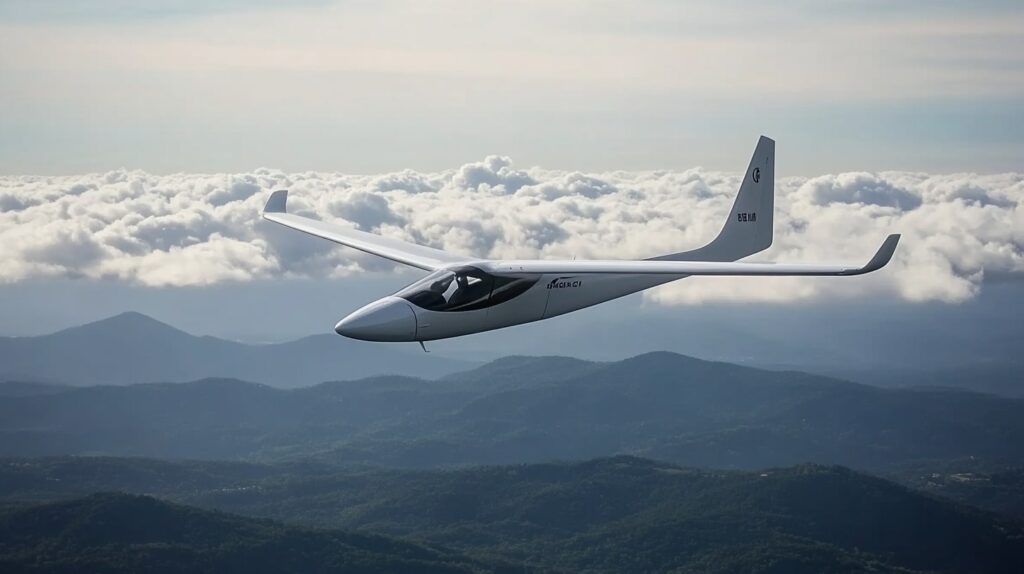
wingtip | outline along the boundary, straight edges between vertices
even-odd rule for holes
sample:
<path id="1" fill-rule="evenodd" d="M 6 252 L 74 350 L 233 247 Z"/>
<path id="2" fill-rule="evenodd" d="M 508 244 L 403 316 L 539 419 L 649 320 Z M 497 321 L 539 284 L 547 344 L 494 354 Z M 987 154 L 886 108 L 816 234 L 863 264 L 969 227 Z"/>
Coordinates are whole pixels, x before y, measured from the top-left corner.
<path id="1" fill-rule="evenodd" d="M 286 211 L 287 198 L 288 190 L 277 190 L 272 193 L 263 210 L 263 214 L 272 213 L 285 213 Z"/>
<path id="2" fill-rule="evenodd" d="M 875 271 L 887 265 L 893 256 L 901 237 L 901 234 L 890 234 L 885 240 L 871 260 L 861 271 L 864 273 Z"/>

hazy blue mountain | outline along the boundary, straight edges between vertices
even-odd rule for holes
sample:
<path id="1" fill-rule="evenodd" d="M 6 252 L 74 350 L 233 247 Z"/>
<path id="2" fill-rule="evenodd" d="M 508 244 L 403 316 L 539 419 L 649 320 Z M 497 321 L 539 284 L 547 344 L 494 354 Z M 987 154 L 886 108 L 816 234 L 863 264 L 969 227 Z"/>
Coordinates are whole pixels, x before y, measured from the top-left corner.
<path id="1" fill-rule="evenodd" d="M 520 571 L 615 572 L 1017 572 L 1024 558 L 1024 521 L 989 514 L 840 467 L 810 465 L 746 472 L 696 469 L 622 456 L 583 462 L 462 468 L 453 470 L 330 469 L 325 467 L 78 458 L 8 461 L 0 467 L 0 493 L 6 502 L 73 497 L 97 488 L 151 493 L 187 504 L 311 527 L 357 529 L 363 532 L 411 538 L 521 565 Z M 210 545 L 257 539 L 271 525 L 162 505 L 152 500 L 120 497 L 113 500 L 132 509 L 116 515 L 120 518 L 146 515 L 159 526 L 139 535 L 154 543 L 181 544 L 181 532 L 172 514 L 183 514 L 180 526 L 198 529 L 193 538 L 212 528 Z M 27 511 L 34 520 L 8 523 L 20 538 L 40 539 L 66 545 L 88 527 L 99 527 L 98 539 L 119 526 L 107 520 L 110 497 L 97 497 L 56 507 L 66 514 L 40 521 L 37 509 Z"/>
<path id="2" fill-rule="evenodd" d="M 879 386 L 908 388 L 913 387 L 936 387 L 959 388 L 1011 397 L 1024 398 L 1024 364 L 1014 364 L 1006 362 L 966 362 L 961 364 L 929 368 L 925 367 L 914 368 L 904 367 L 812 367 L 810 371 Z M 1020 348 L 1024 348 L 1024 340 L 1018 342 Z"/>
<path id="3" fill-rule="evenodd" d="M 489 391 L 549 384 L 564 379 L 578 378 L 583 375 L 602 368 L 606 363 L 586 361 L 576 358 L 556 356 L 510 356 L 497 359 L 475 368 L 447 375 L 443 380 L 451 382 L 463 382 L 479 392 L 482 386 Z"/>
<path id="4" fill-rule="evenodd" d="M 354 341 L 332 334 L 319 335 L 281 344 L 251 345 L 204 336 L 194 336 L 138 313 L 124 313 L 107 319 L 42 336 L 0 338 L 0 380 L 26 380 L 83 385 L 189 381 L 209 377 L 228 377 L 284 387 L 306 386 L 328 380 L 351 379 L 383 374 L 405 374 L 430 378 L 469 368 L 472 364 L 424 353 L 417 348 L 391 346 Z"/>
<path id="5" fill-rule="evenodd" d="M 59 393 L 69 389 L 64 385 L 46 383 L 19 381 L 4 381 L 0 383 L 0 396 L 5 396 L 9 397 Z"/>
<path id="6" fill-rule="evenodd" d="M 453 552 L 379 536 L 345 532 L 302 529 L 272 522 L 179 506 L 147 497 L 122 494 L 98 494 L 85 498 L 12 511 L 0 516 L 0 570 L 7 572 L 187 572 L 200 573 L 251 572 L 450 573 L 488 572 L 496 569 Z"/>
<path id="7" fill-rule="evenodd" d="M 884 389 L 795 372 L 767 371 L 664 353 L 653 353 L 614 363 L 590 363 L 560 358 L 509 358 L 461 375 L 431 381 L 397 376 L 327 383 L 288 391 L 229 379 L 210 379 L 189 383 L 74 388 L 56 393 L 0 398 L 0 456 L 97 454 L 206 459 L 294 460 L 311 457 L 329 464 L 378 464 L 409 467 L 461 464 L 498 464 L 632 454 L 698 466 L 749 468 L 813 461 L 881 471 L 915 461 L 972 460 L 996 469 L 1024 463 L 1024 401 L 962 391 Z"/>

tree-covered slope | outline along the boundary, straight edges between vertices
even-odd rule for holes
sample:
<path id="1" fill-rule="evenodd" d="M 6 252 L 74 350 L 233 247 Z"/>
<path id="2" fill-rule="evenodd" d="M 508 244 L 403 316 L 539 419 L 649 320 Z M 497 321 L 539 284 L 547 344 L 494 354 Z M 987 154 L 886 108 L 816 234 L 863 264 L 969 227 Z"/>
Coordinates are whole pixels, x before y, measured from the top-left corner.
<path id="1" fill-rule="evenodd" d="M 147 497 L 122 494 L 98 494 L 79 499 L 10 511 L 0 517 L 0 569 L 4 572 L 190 572 L 195 573 L 260 572 L 440 573 L 494 572 L 494 566 L 471 560 L 456 553 L 374 535 L 296 528 L 272 522 L 171 504 Z"/>
<path id="2" fill-rule="evenodd" d="M 345 469 L 291 465 L 254 465 L 102 459 L 62 459 L 5 462 L 0 478 L 5 504 L 80 495 L 92 489 L 135 488 L 151 473 L 167 477 L 147 492 L 192 505 L 319 528 L 342 528 L 437 543 L 482 559 L 497 558 L 532 569 L 580 572 L 1015 572 L 1024 560 L 1024 522 L 984 512 L 841 467 L 808 465 L 751 472 L 692 469 L 626 456 L 583 462 L 479 467 L 443 470 Z"/>

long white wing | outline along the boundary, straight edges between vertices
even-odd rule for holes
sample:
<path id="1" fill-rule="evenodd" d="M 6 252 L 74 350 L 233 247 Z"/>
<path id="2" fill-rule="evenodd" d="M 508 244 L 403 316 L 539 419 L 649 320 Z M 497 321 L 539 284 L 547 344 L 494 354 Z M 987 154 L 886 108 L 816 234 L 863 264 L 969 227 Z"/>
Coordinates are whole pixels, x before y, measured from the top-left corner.
<path id="1" fill-rule="evenodd" d="M 335 225 L 286 212 L 287 190 L 279 190 L 272 193 L 263 211 L 264 219 L 322 238 L 394 261 L 427 270 L 434 270 L 454 264 L 465 263 L 472 259 L 448 253 L 440 250 Z"/>
<path id="2" fill-rule="evenodd" d="M 560 261 L 552 260 L 496 261 L 485 264 L 488 270 L 498 273 L 531 273 L 578 274 L 606 273 L 629 274 L 708 275 L 733 276 L 844 276 L 865 274 L 882 268 L 890 261 L 900 238 L 899 233 L 888 236 L 871 260 L 865 265 L 753 263 L 701 261 L 663 261 L 651 260 L 637 261 L 603 260 Z"/>

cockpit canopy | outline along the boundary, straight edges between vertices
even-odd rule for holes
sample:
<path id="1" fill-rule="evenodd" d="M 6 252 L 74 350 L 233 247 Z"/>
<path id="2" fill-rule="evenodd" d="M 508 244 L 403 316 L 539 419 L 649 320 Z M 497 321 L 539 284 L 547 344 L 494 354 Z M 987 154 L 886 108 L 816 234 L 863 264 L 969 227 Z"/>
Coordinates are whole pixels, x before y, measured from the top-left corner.
<path id="1" fill-rule="evenodd" d="M 493 275 L 471 266 L 466 266 L 453 269 L 439 270 L 401 290 L 396 295 L 423 309 L 445 312 L 477 310 L 489 307 L 509 300 L 523 293 L 535 284 L 539 279 L 538 275 L 519 276 Z"/>

